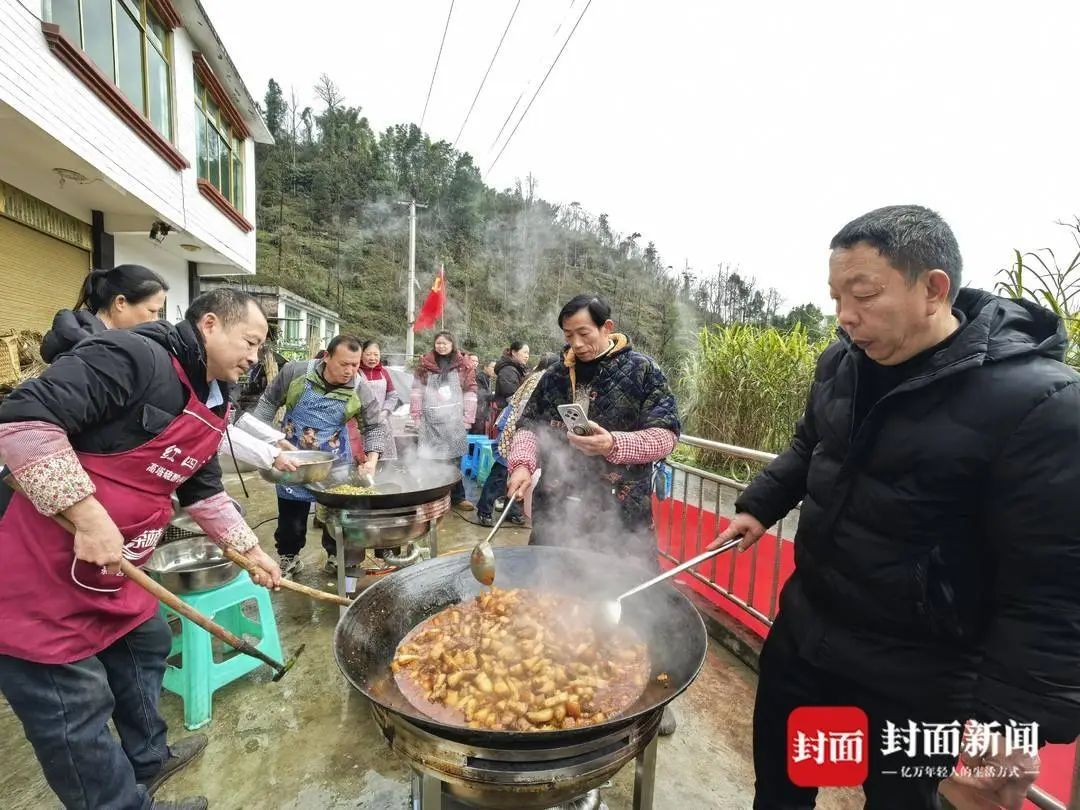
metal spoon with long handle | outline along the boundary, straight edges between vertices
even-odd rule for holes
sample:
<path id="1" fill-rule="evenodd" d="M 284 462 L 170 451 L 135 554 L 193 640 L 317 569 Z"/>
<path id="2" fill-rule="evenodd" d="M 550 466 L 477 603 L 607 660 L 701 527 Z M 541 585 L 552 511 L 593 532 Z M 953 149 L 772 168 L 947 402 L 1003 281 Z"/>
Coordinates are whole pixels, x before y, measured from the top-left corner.
<path id="1" fill-rule="evenodd" d="M 600 621 L 611 629 L 618 625 L 621 619 L 622 607 L 621 603 L 625 599 L 674 576 L 738 545 L 742 538 L 736 537 L 711 550 L 705 552 L 627 591 L 613 600 L 606 600 L 600 605 L 599 616 Z"/>
<path id="2" fill-rule="evenodd" d="M 493 537 L 511 511 L 514 501 L 509 499 L 500 516 L 488 536 L 474 547 L 470 555 L 470 569 L 472 574 L 477 581 L 486 586 L 491 586 L 495 578 L 495 561 L 494 552 L 490 542 Z"/>
<path id="3" fill-rule="evenodd" d="M 357 479 L 360 486 L 370 488 L 375 487 L 375 482 L 373 474 L 367 471 L 361 466 L 358 470 L 357 475 Z"/>

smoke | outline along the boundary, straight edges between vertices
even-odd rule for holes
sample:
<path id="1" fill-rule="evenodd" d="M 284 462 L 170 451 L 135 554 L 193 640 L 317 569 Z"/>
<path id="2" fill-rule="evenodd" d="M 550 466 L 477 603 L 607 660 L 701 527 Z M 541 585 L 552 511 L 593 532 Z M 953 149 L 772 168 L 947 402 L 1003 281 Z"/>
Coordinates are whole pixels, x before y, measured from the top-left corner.
<path id="1" fill-rule="evenodd" d="M 648 521 L 629 529 L 623 517 L 627 505 L 620 501 L 617 492 L 619 485 L 603 476 L 604 468 L 597 457 L 590 457 L 575 448 L 560 435 L 562 428 L 542 429 L 537 435 L 542 473 L 538 490 L 542 490 L 540 509 L 534 509 L 534 528 L 543 543 L 586 551 L 597 551 L 638 566 L 650 567 L 650 556 L 656 549 L 656 537 Z M 587 589 L 602 585 L 603 572 L 582 572 L 583 582 L 574 583 Z M 589 579 L 590 573 L 598 573 L 596 582 Z"/>
<path id="2" fill-rule="evenodd" d="M 650 519 L 635 529 L 628 529 L 622 518 L 622 509 L 608 482 L 596 479 L 593 458 L 587 457 L 553 431 L 540 430 L 542 476 L 538 488 L 569 484 L 566 497 L 547 501 L 539 513 L 534 506 L 533 519 L 534 532 L 544 533 L 546 541 L 566 550 L 590 552 L 588 564 L 544 564 L 538 559 L 535 587 L 542 591 L 565 594 L 582 600 L 598 611 L 602 601 L 613 599 L 656 574 L 657 536 Z M 695 655 L 700 652 L 703 633 L 687 622 L 687 611 L 672 610 L 669 585 L 663 583 L 624 601 L 622 625 L 634 629 L 649 645 L 655 675 L 667 670 L 677 679 L 692 677 Z M 665 699 L 661 692 L 648 699 Z"/>
<path id="3" fill-rule="evenodd" d="M 623 518 L 625 505 L 612 490 L 618 485 L 603 476 L 608 468 L 596 457 L 590 457 L 573 447 L 567 440 L 561 426 L 531 425 L 537 440 L 542 474 L 534 497 L 533 530 L 544 544 L 574 551 L 592 552 L 593 565 L 541 564 L 551 554 L 546 550 L 537 555 L 537 568 L 530 576 L 530 586 L 543 591 L 567 594 L 591 603 L 613 598 L 656 573 L 657 537 L 650 513 L 637 525 L 629 528 Z M 653 661 L 664 661 L 668 655 L 676 661 L 688 661 L 688 654 L 701 643 L 693 628 L 671 627 L 672 611 L 654 609 L 669 597 L 659 590 L 628 599 L 623 620 L 663 653 L 653 656 Z M 434 463 L 412 447 L 403 452 L 396 465 L 406 470 L 413 486 L 436 486 L 447 472 L 452 475 L 449 462 Z M 499 552 L 496 548 L 496 586 L 507 583 L 499 581 Z M 647 506 L 651 511 L 651 486 Z"/>
<path id="4" fill-rule="evenodd" d="M 487 358 L 495 357 L 514 339 L 526 341 L 535 353 L 560 350 L 564 343 L 556 318 L 565 301 L 582 292 L 599 294 L 610 302 L 618 330 L 629 334 L 637 348 L 659 359 L 669 370 L 695 328 L 676 281 L 664 267 L 655 246 L 640 247 L 641 234 L 614 233 L 605 215 L 594 216 L 579 204 L 555 205 L 540 198 L 536 179 L 530 175 L 498 194 L 478 181 L 457 198 L 452 194 L 455 181 L 428 208 L 418 211 L 416 308 L 422 305 L 439 264 L 446 265 L 447 303 L 440 324 L 454 333 L 461 345 Z M 408 256 L 408 207 L 387 196 L 357 209 L 336 272 L 347 286 L 353 305 L 353 328 L 362 335 L 376 337 L 393 362 L 402 362 L 406 330 L 401 314 L 406 307 Z M 431 332 L 416 335 L 416 352 L 430 350 Z"/>

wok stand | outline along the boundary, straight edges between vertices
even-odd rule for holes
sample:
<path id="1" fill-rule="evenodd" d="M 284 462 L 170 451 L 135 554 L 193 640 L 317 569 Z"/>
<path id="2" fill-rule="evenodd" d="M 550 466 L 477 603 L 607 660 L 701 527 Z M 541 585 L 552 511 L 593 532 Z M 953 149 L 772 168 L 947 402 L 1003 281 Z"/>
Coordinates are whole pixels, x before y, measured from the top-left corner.
<path id="1" fill-rule="evenodd" d="M 469 807 L 448 795 L 449 786 L 433 775 L 425 774 L 413 769 L 411 773 L 411 797 L 410 810 L 456 810 Z M 642 752 L 637 755 L 635 762 L 635 778 L 632 799 L 632 810 L 653 810 L 656 769 L 656 754 L 659 738 L 655 736 Z M 606 810 L 607 805 L 601 802 L 590 792 L 572 802 L 565 802 L 556 807 L 576 810 Z"/>
<path id="2" fill-rule="evenodd" d="M 348 590 L 348 549 L 374 549 L 381 550 L 405 547 L 414 550 L 414 558 L 408 564 L 418 561 L 420 555 L 414 544 L 425 536 L 431 559 L 438 556 L 438 522 L 450 509 L 449 495 L 444 496 L 428 503 L 412 506 L 381 509 L 355 509 L 326 507 L 326 528 L 336 544 L 337 590 L 339 595 L 351 598 L 354 594 Z M 345 607 L 341 607 L 341 615 L 344 615 Z"/>
<path id="3" fill-rule="evenodd" d="M 633 810 L 652 810 L 654 804 L 658 731 L 665 706 L 691 684 L 705 662 L 708 641 L 702 619 L 685 595 L 669 587 L 647 589 L 628 605 L 624 621 L 638 632 L 649 647 L 653 674 L 666 673 L 663 685 L 651 678 L 642 696 L 623 715 L 592 725 L 539 733 L 470 728 L 438 721 L 414 707 L 398 688 L 390 667 L 399 642 L 420 622 L 449 606 L 474 597 L 482 591 L 461 555 L 450 555 L 412 566 L 377 582 L 352 602 L 335 630 L 334 655 L 343 676 L 369 700 L 373 715 L 393 751 L 406 760 L 412 771 L 412 810 L 580 810 L 601 810 L 598 790 L 628 764 L 635 763 Z M 499 560 L 501 587 L 533 588 L 576 595 L 583 587 L 582 572 L 603 570 L 603 591 L 618 593 L 642 581 L 648 573 L 629 563 L 594 553 L 538 546 L 501 548 Z"/>
<path id="4" fill-rule="evenodd" d="M 633 760 L 635 769 L 632 810 L 653 810 L 659 723 L 662 710 L 623 726 L 618 730 L 577 745 L 528 748 L 482 748 L 436 736 L 374 705 L 373 714 L 393 750 L 409 763 L 411 771 L 411 810 L 494 810 L 511 806 L 525 810 L 594 810 L 604 807 L 597 790 Z"/>

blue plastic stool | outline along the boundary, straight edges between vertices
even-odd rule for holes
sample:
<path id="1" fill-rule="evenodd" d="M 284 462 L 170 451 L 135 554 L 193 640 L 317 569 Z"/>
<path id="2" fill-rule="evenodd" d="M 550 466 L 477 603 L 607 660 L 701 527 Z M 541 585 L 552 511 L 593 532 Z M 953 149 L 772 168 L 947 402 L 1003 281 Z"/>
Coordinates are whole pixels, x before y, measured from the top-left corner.
<path id="1" fill-rule="evenodd" d="M 489 449 L 495 444 L 495 440 L 481 435 L 467 435 L 468 447 L 466 454 L 462 457 L 460 467 L 463 476 L 478 478 L 481 467 L 482 452 L 485 448 Z"/>
<path id="2" fill-rule="evenodd" d="M 480 456 L 476 478 L 478 484 L 482 486 L 486 481 L 489 476 L 494 464 L 494 453 L 491 445 L 480 447 Z"/>
<path id="3" fill-rule="evenodd" d="M 180 634 L 174 635 L 169 657 L 181 654 L 180 666 L 168 663 L 163 682 L 164 688 L 181 697 L 184 707 L 184 726 L 192 731 L 207 724 L 211 721 L 213 692 L 263 665 L 253 657 L 229 650 L 232 656 L 219 662 L 214 660 L 212 635 L 164 605 L 162 609 L 166 621 L 175 615 L 181 622 Z M 253 636 L 259 639 L 257 648 L 276 660 L 281 660 L 282 650 L 268 590 L 253 583 L 245 571 L 233 581 L 216 589 L 184 595 L 184 601 L 238 636 Z M 242 603 L 255 600 L 258 610 L 258 621 L 253 621 L 243 614 Z"/>

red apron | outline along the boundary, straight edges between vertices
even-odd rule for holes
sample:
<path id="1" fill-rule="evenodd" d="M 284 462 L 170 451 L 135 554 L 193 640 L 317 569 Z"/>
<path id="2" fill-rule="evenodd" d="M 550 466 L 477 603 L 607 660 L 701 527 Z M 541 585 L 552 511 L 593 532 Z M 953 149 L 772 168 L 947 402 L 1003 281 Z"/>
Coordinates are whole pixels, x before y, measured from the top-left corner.
<path id="1" fill-rule="evenodd" d="M 0 522 L 0 654 L 45 664 L 68 663 L 93 656 L 151 617 L 159 607 L 155 597 L 120 574 L 114 574 L 73 557 L 73 536 L 50 517 L 42 516 L 24 495 L 15 494 Z M 134 449 L 114 454 L 77 453 L 79 460 L 96 486 L 96 496 L 120 530 L 124 539 L 123 557 L 139 567 L 150 558 L 172 515 L 171 496 L 178 486 L 216 455 L 227 421 L 200 402 L 175 356 L 171 363 L 189 396 L 185 408 L 159 435 Z"/>

